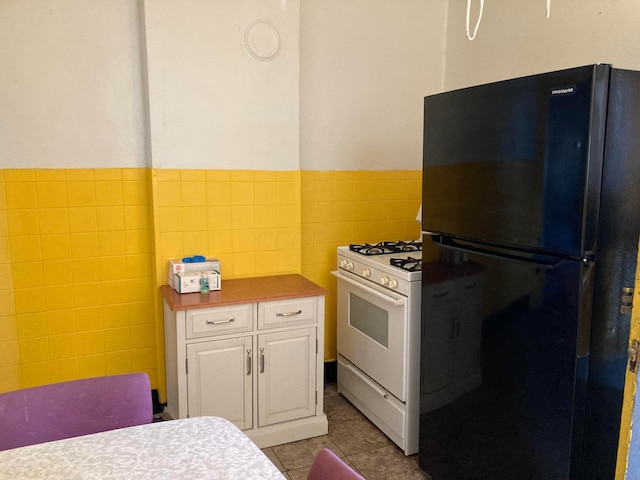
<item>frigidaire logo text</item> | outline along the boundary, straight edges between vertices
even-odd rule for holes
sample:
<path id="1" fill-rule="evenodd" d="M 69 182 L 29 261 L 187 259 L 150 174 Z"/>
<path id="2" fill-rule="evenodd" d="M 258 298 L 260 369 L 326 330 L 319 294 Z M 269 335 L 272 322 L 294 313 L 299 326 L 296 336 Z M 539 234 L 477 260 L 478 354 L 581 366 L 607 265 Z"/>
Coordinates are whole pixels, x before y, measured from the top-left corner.
<path id="1" fill-rule="evenodd" d="M 551 92 L 552 95 L 557 95 L 574 93 L 574 87 L 565 87 L 567 88 L 563 88 L 553 89 Z"/>

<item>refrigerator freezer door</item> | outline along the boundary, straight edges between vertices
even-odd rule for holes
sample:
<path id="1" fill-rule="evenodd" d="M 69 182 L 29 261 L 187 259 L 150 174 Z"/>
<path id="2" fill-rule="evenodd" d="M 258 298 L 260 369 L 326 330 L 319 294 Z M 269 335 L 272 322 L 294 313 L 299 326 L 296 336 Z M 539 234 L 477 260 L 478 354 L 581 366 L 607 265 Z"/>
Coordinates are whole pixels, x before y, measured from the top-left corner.
<path id="1" fill-rule="evenodd" d="M 579 259 L 594 254 L 602 161 L 609 67 L 597 65 L 494 83 L 425 97 L 424 105 L 423 230 L 485 243 L 522 248 Z"/>

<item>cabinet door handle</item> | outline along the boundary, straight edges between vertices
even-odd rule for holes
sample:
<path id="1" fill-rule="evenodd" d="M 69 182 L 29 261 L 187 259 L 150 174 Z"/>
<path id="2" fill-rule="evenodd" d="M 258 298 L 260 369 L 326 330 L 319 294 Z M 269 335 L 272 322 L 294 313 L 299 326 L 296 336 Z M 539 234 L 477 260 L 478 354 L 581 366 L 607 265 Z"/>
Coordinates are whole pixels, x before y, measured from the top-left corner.
<path id="1" fill-rule="evenodd" d="M 469 284 L 464 286 L 464 288 L 468 290 L 471 289 L 475 288 L 476 287 L 476 283 L 472 283 L 474 284 Z"/>
<path id="2" fill-rule="evenodd" d="M 299 315 L 303 312 L 302 311 L 301 309 L 295 312 L 292 312 L 276 313 L 276 316 L 279 317 L 288 317 L 292 316 Z"/>
<path id="3" fill-rule="evenodd" d="M 246 354 L 247 352 L 247 371 L 246 375 L 251 375 L 252 367 L 252 358 L 251 349 L 247 349 Z"/>
<path id="4" fill-rule="evenodd" d="M 216 325 L 220 324 L 231 323 L 235 322 L 235 317 L 234 317 L 224 320 L 211 321 L 207 320 L 206 323 L 206 325 Z"/>
<path id="5" fill-rule="evenodd" d="M 261 347 L 260 350 L 260 373 L 264 373 L 265 368 L 265 364 L 264 347 Z"/>
<path id="6" fill-rule="evenodd" d="M 450 293 L 447 291 L 439 294 L 433 294 L 433 298 L 443 298 L 445 297 Z"/>

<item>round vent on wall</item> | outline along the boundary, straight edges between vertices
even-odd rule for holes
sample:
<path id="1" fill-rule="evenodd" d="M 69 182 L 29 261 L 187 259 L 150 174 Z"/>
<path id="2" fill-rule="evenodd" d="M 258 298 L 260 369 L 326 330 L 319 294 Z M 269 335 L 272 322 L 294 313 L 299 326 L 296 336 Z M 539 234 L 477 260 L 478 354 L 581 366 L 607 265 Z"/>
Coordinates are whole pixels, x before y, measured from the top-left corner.
<path id="1" fill-rule="evenodd" d="M 248 25 L 245 30 L 244 39 L 245 46 L 248 52 L 255 58 L 261 61 L 272 61 L 280 52 L 282 44 L 280 35 L 276 27 L 272 24 L 265 20 L 255 20 Z"/>

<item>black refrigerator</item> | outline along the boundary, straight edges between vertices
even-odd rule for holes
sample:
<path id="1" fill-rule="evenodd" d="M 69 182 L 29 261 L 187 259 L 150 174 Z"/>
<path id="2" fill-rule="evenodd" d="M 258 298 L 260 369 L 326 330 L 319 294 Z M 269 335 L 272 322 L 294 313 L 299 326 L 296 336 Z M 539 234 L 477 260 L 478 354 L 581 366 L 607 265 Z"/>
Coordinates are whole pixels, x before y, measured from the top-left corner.
<path id="1" fill-rule="evenodd" d="M 640 72 L 617 69 L 603 63 L 519 78 L 432 95 L 424 98 L 424 147 L 422 224 L 424 243 L 433 242 L 442 253 L 438 261 L 423 265 L 419 465 L 435 480 L 565 480 L 614 479 L 629 337 L 630 309 L 640 227 Z M 465 288 L 481 289 L 476 305 L 468 304 Z M 473 272 L 474 284 L 465 284 L 466 272 Z"/>

